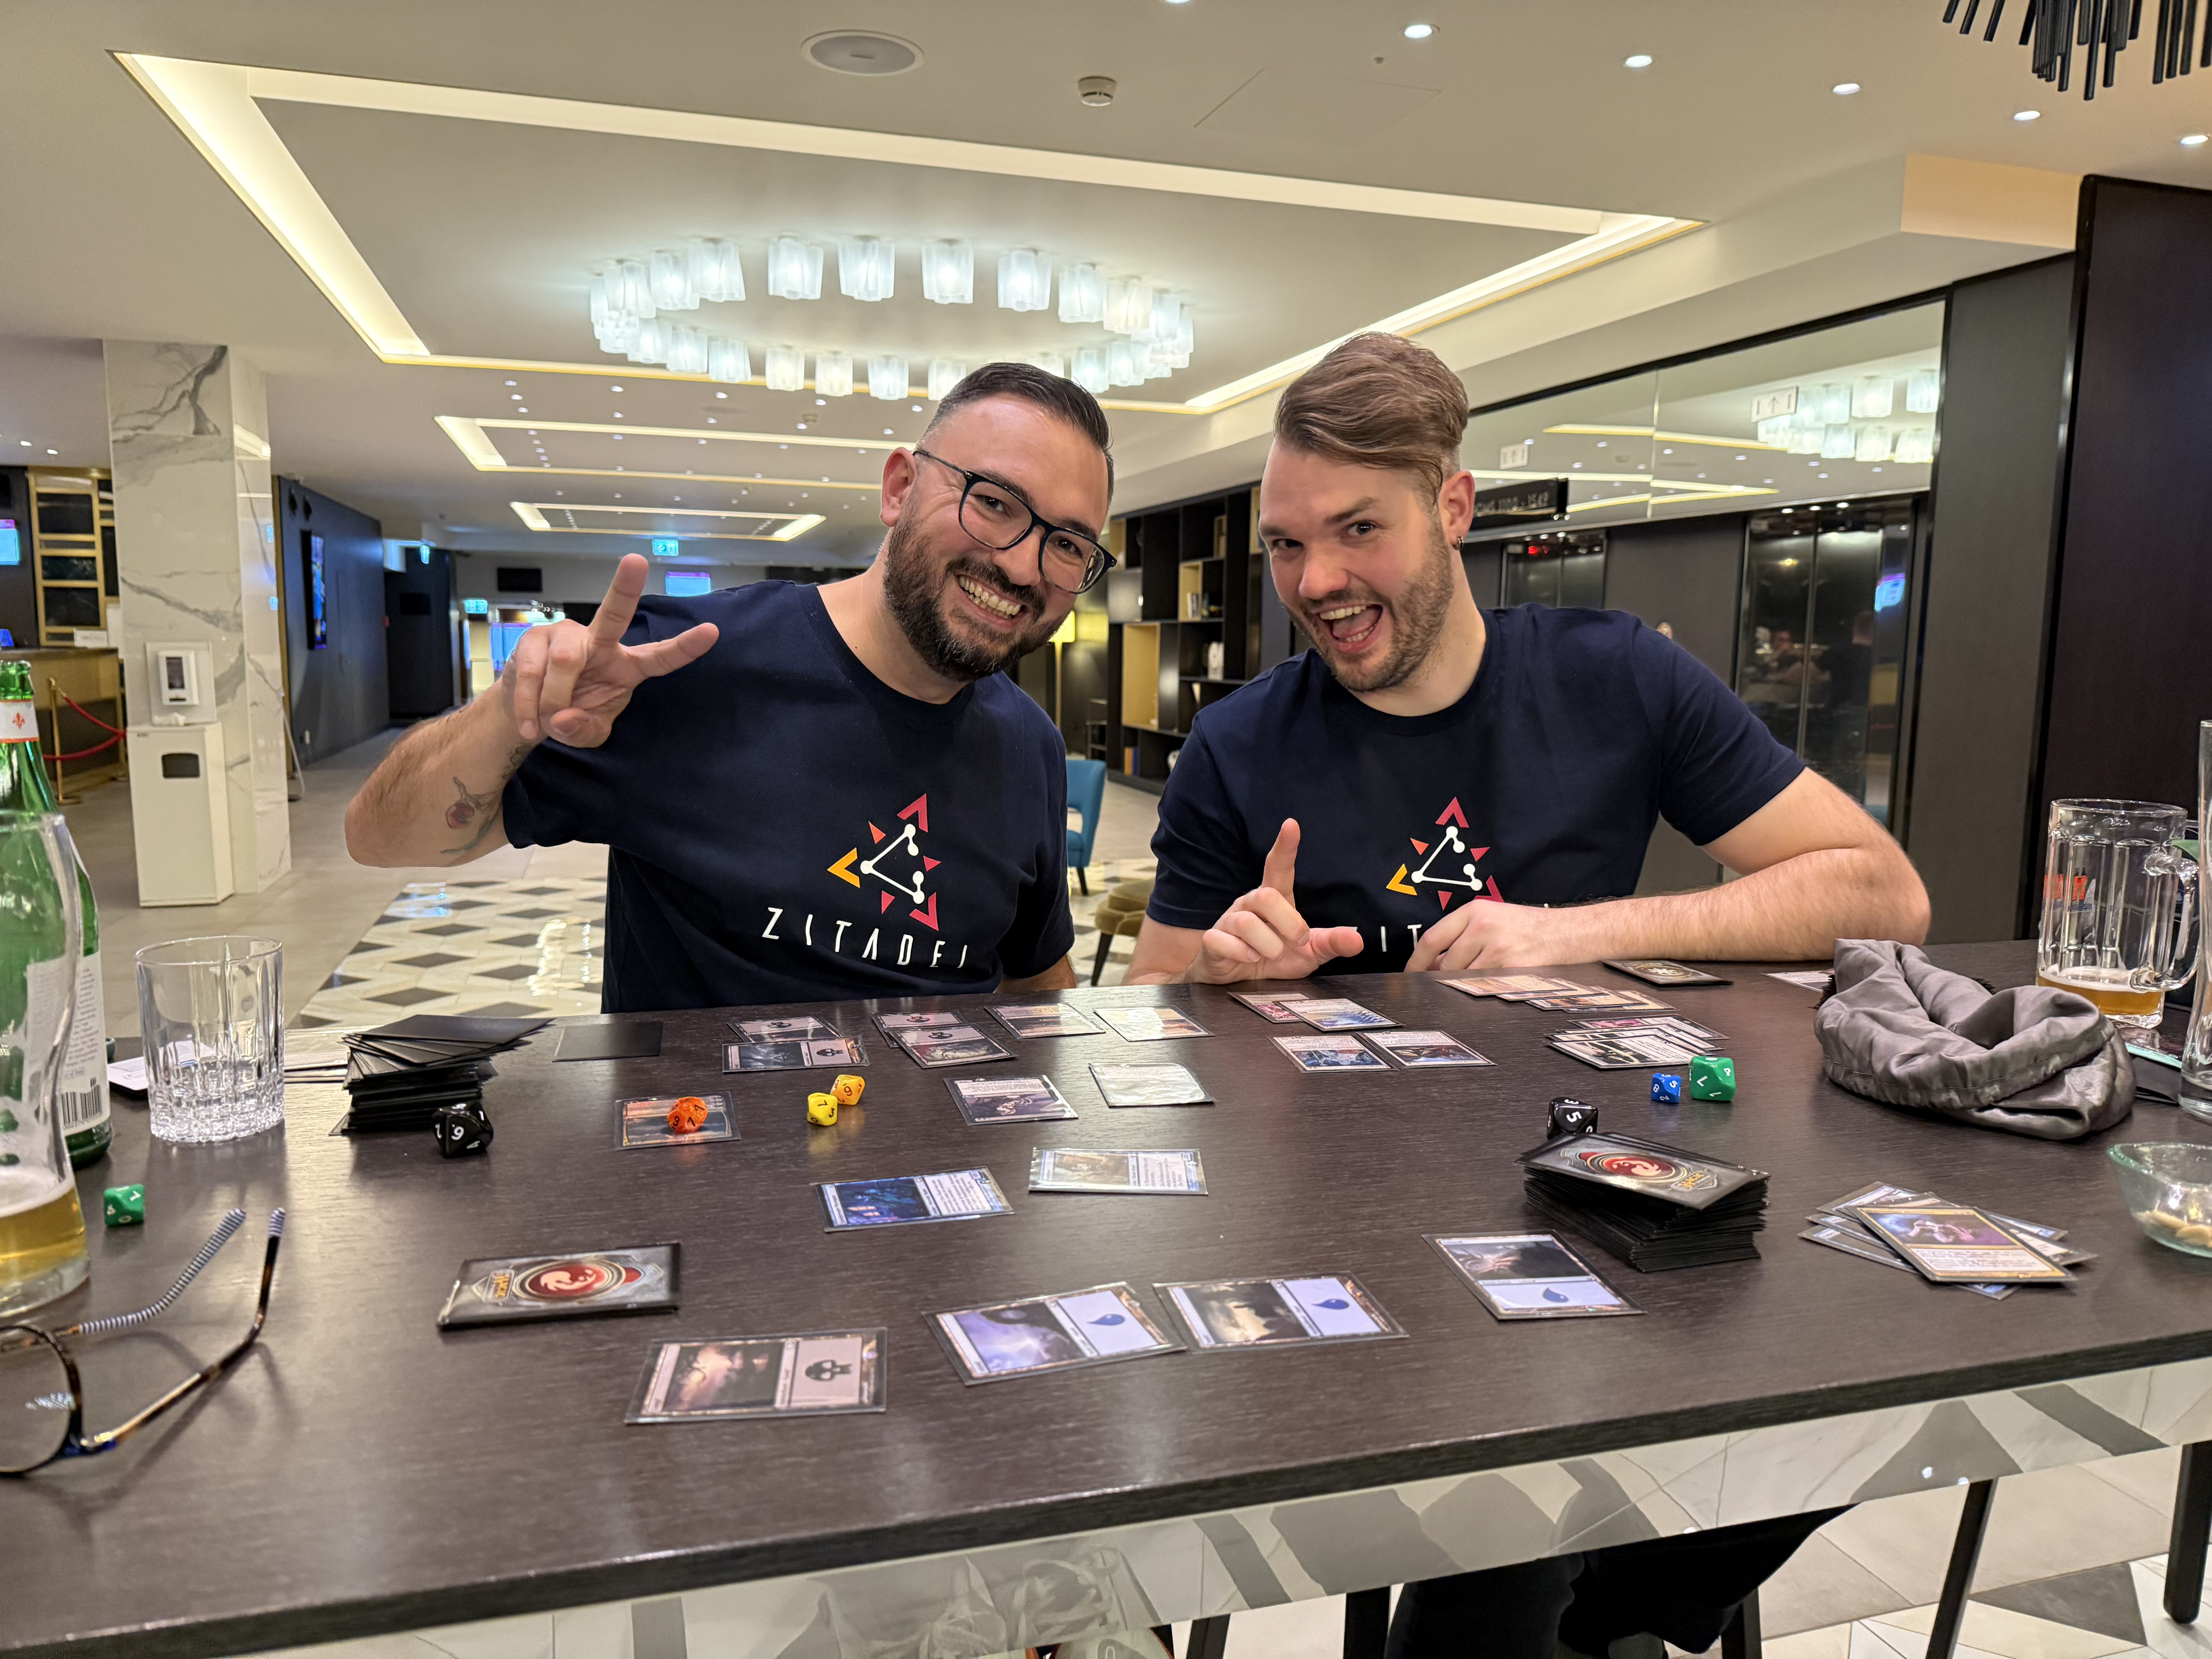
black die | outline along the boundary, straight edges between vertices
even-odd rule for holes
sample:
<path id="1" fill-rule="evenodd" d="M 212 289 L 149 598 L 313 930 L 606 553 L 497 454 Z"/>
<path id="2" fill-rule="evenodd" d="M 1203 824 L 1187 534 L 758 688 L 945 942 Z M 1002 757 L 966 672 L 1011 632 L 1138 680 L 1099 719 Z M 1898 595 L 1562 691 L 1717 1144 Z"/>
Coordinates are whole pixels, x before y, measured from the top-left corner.
<path id="1" fill-rule="evenodd" d="M 441 1156 L 447 1158 L 463 1157 L 485 1152 L 493 1138 L 494 1131 L 480 1103 L 459 1103 L 438 1108 L 433 1120 Z"/>
<path id="2" fill-rule="evenodd" d="M 1599 1117 L 1598 1108 L 1571 1097 L 1557 1097 L 1550 1103 L 1548 1123 L 1550 1135 L 1556 1136 L 1593 1131 L 1597 1127 Z"/>

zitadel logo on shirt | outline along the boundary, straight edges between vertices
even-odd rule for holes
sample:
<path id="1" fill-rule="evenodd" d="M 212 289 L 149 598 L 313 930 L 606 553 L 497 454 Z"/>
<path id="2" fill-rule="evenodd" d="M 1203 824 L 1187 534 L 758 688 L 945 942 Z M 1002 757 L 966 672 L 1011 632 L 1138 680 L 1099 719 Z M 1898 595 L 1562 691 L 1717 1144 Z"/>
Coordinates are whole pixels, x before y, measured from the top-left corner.
<path id="1" fill-rule="evenodd" d="M 1440 838 L 1407 837 L 1420 863 L 1403 862 L 1386 885 L 1388 890 L 1419 897 L 1425 890 L 1435 893 L 1441 911 L 1448 910 L 1456 895 L 1504 900 L 1494 877 L 1485 878 L 1477 869 L 1489 847 L 1471 847 L 1461 832 L 1470 827 L 1458 799 L 1455 796 L 1434 822 L 1443 831 Z"/>
<path id="2" fill-rule="evenodd" d="M 890 833 L 869 821 L 872 852 L 864 858 L 858 844 L 827 867 L 827 872 L 859 889 L 871 882 L 880 884 L 879 914 L 902 900 L 913 905 L 908 917 L 935 932 L 939 927 L 935 892 L 929 888 L 929 876 L 942 862 L 921 851 L 921 838 L 928 833 L 927 799 L 925 793 L 895 816 L 902 829 Z"/>

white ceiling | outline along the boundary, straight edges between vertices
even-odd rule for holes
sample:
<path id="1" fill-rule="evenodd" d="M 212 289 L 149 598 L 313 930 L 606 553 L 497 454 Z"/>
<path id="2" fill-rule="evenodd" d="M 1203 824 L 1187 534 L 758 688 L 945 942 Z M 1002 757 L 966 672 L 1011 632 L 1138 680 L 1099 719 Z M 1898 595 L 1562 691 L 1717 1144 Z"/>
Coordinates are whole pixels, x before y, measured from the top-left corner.
<path id="1" fill-rule="evenodd" d="M 106 459 L 96 343 L 102 337 L 228 343 L 267 371 L 276 465 L 386 520 L 388 533 L 544 555 L 621 544 L 525 532 L 508 501 L 698 495 L 709 486 L 556 473 L 566 468 L 762 477 L 769 510 L 826 507 L 829 524 L 762 559 L 804 563 L 858 553 L 872 541 L 873 498 L 818 483 L 865 483 L 881 454 L 654 439 L 543 432 L 550 469 L 524 432 L 495 434 L 504 459 L 541 477 L 477 471 L 434 422 L 439 415 L 687 428 L 911 441 L 926 409 L 673 381 L 384 365 L 111 55 L 119 51 L 1706 221 L 1710 228 L 1456 324 L 1452 362 L 1540 375 L 1583 351 L 1619 364 L 1662 355 L 1656 340 L 1719 339 L 2037 252 L 1927 239 L 1813 248 L 1838 180 L 1869 176 L 1913 153 L 2212 186 L 2212 153 L 2178 148 L 2179 135 L 2212 125 L 2212 75 L 2151 88 L 2144 44 L 2122 57 L 2121 84 L 2086 106 L 2031 80 L 2022 52 L 1945 32 L 1929 0 L 1710 0 L 1660 9 L 1642 0 L 1406 0 L 1351 8 L 1336 0 L 1037 0 L 1028 5 L 846 0 L 637 0 L 619 8 L 548 0 L 272 8 L 200 0 L 80 0 L 67 8 L 19 8 L 1 131 L 11 163 L 9 278 L 0 288 L 0 453 L 83 465 Z M 591 362 L 580 284 L 590 262 L 695 234 L 735 234 L 747 254 L 749 336 L 927 353 L 1069 346 L 1088 331 L 997 309 L 984 248 L 1018 240 L 1138 267 L 1192 294 L 1200 328 L 1193 368 L 1133 395 L 1180 398 L 1556 244 L 1554 234 L 273 101 L 268 117 L 429 349 L 452 354 Z M 980 246 L 975 307 L 921 307 L 911 246 L 902 248 L 898 301 L 791 306 L 760 300 L 761 239 L 777 230 L 970 235 Z M 1126 502 L 1162 498 L 1190 479 L 1253 469 L 1265 404 L 1214 418 L 1117 412 Z M 884 29 L 922 46 L 919 69 L 872 82 L 830 74 L 802 58 L 800 42 L 830 27 Z M 1752 225 L 1792 225 L 1807 253 L 1761 264 L 1756 301 L 1680 273 L 1743 261 Z M 1655 321 L 1598 295 L 1656 288 L 1672 271 L 1680 303 Z M 1110 109 L 1080 106 L 1073 82 L 1094 73 L 1120 82 Z M 716 507 L 760 503 L 750 482 L 717 486 Z M 1440 33 L 1417 45 L 1398 32 L 1418 15 Z"/>

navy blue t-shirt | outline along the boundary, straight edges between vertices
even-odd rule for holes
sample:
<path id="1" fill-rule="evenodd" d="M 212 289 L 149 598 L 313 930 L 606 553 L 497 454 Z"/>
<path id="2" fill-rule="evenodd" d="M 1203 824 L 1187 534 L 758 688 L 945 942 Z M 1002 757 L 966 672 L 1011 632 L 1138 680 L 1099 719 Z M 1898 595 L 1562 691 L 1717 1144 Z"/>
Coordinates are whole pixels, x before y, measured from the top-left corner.
<path id="1" fill-rule="evenodd" d="M 1294 901 L 1310 925 L 1358 927 L 1367 947 L 1331 971 L 1402 969 L 1421 930 L 1460 905 L 1480 898 L 1534 905 L 1565 904 L 1632 894 L 1657 815 L 1702 845 L 1729 831 L 1776 797 L 1803 769 L 1736 697 L 1688 653 L 1625 612 L 1530 605 L 1485 611 L 1488 638 L 1474 685 L 1454 706 L 1422 716 L 1396 717 L 1374 710 L 1342 688 L 1313 651 L 1284 663 L 1200 714 L 1166 786 L 1153 846 L 1159 870 L 1147 915 L 1171 927 L 1204 929 L 1261 880 L 1264 860 L 1286 817 L 1301 824 Z"/>
<path id="2" fill-rule="evenodd" d="M 695 664 L 641 684 L 599 749 L 541 743 L 503 793 L 506 832 L 514 845 L 602 841 L 610 846 L 605 1008 L 623 1011 L 980 992 L 1047 970 L 1067 954 L 1073 935 L 1066 894 L 1065 746 L 1048 715 L 1001 674 L 970 684 L 942 706 L 910 699 L 879 682 L 843 642 L 815 587 L 767 580 L 693 599 L 642 599 L 625 643 L 667 639 L 702 621 L 719 626 L 718 642 Z"/>

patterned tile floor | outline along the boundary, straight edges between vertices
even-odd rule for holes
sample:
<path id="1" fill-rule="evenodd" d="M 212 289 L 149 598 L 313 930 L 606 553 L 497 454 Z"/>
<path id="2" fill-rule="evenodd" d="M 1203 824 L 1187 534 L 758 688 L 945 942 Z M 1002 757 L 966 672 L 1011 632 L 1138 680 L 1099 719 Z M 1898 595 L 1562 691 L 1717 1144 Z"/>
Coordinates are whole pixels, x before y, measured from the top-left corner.
<path id="1" fill-rule="evenodd" d="M 604 878 L 524 878 L 511 880 L 455 879 L 411 883 L 404 886 L 307 1003 L 295 1024 L 299 1029 L 382 1024 L 410 1013 L 594 1014 L 599 1012 L 605 891 Z"/>
<path id="2" fill-rule="evenodd" d="M 1157 861 L 1146 857 L 1104 860 L 1087 866 L 1083 872 L 1091 890 L 1086 896 L 1072 874 L 1069 884 L 1071 909 L 1074 925 L 1074 940 L 1071 954 L 1079 982 L 1087 984 L 1097 952 L 1097 933 L 1092 920 L 1100 902 L 1117 883 L 1153 878 Z M 1133 937 L 1115 938 L 1100 985 L 1120 985 L 1134 951 Z"/>

